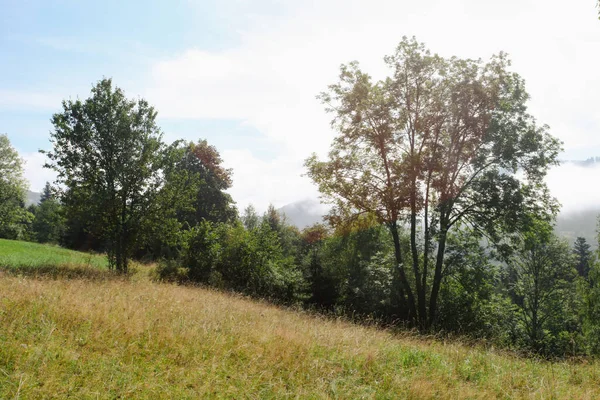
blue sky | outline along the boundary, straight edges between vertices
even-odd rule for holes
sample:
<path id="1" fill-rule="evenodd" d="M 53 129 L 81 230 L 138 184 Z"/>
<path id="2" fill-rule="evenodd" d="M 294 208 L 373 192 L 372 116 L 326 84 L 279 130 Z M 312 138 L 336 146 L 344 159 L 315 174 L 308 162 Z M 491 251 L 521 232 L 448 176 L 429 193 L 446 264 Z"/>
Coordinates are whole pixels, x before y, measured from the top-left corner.
<path id="1" fill-rule="evenodd" d="M 486 58 L 502 49 L 512 56 L 514 69 L 524 77 L 532 97 L 531 112 L 565 143 L 564 159 L 581 159 L 600 155 L 600 115 L 597 110 L 600 87 L 600 26 L 593 0 L 549 0 L 508 0 L 504 1 L 460 0 L 389 1 L 385 0 L 280 0 L 162 1 L 0 0 L 0 127 L 27 162 L 26 174 L 33 190 L 39 190 L 53 174 L 41 168 L 43 157 L 36 150 L 49 148 L 50 116 L 59 110 L 62 98 L 87 96 L 94 82 L 108 76 L 131 97 L 145 97 L 159 110 L 159 122 L 167 140 L 206 138 L 220 150 L 227 166 L 234 170 L 234 186 L 230 191 L 240 207 L 253 203 L 262 211 L 272 202 L 277 206 L 318 195 L 314 186 L 303 175 L 302 161 L 313 152 L 324 154 L 333 136 L 325 112 L 314 96 L 336 79 L 339 64 L 356 59 L 377 78 L 385 75 L 381 57 L 391 52 L 403 35 L 415 36 L 443 56 Z M 559 192 L 565 187 L 561 176 L 554 176 L 554 191 Z"/>
<path id="2" fill-rule="evenodd" d="M 10 98 L 5 98 L 7 104 L 0 111 L 3 132 L 7 132 L 13 144 L 25 153 L 47 147 L 50 115 L 60 109 L 60 99 L 72 96 L 85 96 L 93 83 L 104 76 L 113 77 L 117 85 L 134 88 L 142 87 L 152 61 L 182 51 L 190 47 L 215 50 L 235 45 L 236 37 L 225 23 L 215 2 L 194 6 L 191 2 L 147 1 L 111 1 L 93 2 L 72 0 L 56 1 L 2 0 L 0 16 L 0 53 L 4 61 L 0 64 L 0 88 L 12 92 L 46 94 L 50 97 L 40 105 L 23 104 L 10 104 Z M 223 145 L 223 137 L 218 133 L 226 133 L 242 139 L 240 145 L 246 145 L 257 139 L 258 132 L 250 127 L 242 127 L 241 121 L 225 120 L 182 120 L 163 118 L 160 124 L 166 132 L 180 135 L 195 131 L 213 140 L 216 145 Z"/>

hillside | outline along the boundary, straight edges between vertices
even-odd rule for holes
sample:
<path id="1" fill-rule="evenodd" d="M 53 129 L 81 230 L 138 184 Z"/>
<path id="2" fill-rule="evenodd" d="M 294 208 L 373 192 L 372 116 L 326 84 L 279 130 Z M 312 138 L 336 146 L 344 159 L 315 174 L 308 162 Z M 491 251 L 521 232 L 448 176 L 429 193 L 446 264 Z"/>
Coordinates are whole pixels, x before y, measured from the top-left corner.
<path id="1" fill-rule="evenodd" d="M 276 307 L 237 296 L 199 288 L 153 283 L 143 268 L 132 279 L 34 279 L 0 271 L 0 398 L 118 398 L 501 398 L 599 398 L 600 365 L 594 362 L 583 364 L 541 362 L 454 343 L 444 343 L 352 324 Z"/>
<path id="2" fill-rule="evenodd" d="M 0 239 L 0 268 L 13 268 L 58 266 L 65 267 L 90 267 L 102 269 L 107 269 L 107 260 L 105 256 L 101 255 L 96 255 L 74 251 L 51 245 L 45 245 L 37 243 Z"/>
<path id="3" fill-rule="evenodd" d="M 285 214 L 288 223 L 297 227 L 300 229 L 310 226 L 316 223 L 323 223 L 323 216 L 328 213 L 328 208 L 315 199 L 305 199 L 300 201 L 294 202 L 281 207 L 278 211 Z"/>

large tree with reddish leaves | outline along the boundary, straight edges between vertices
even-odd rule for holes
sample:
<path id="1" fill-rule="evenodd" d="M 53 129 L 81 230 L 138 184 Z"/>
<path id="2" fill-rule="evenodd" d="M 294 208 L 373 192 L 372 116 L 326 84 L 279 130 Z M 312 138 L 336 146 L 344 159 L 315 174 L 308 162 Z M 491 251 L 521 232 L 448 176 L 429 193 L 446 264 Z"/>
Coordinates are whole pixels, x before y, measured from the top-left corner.
<path id="1" fill-rule="evenodd" d="M 398 315 L 422 329 L 428 329 L 435 321 L 439 292 L 445 268 L 444 257 L 448 233 L 460 225 L 497 243 L 501 233 L 514 232 L 526 223 L 531 215 L 550 215 L 557 210 L 543 181 L 547 168 L 555 162 L 561 145 L 527 113 L 526 103 L 528 98 L 522 77 L 509 70 L 510 63 L 505 54 L 496 55 L 488 62 L 455 58 L 444 58 L 430 52 L 414 39 L 404 38 L 393 55 L 384 58 L 392 73 L 386 80 L 375 82 L 355 62 L 342 66 L 339 81 L 319 96 L 334 116 L 332 124 L 337 133 L 327 159 L 323 162 L 314 155 L 306 161 L 309 176 L 317 183 L 324 198 L 334 206 L 328 220 L 337 226 L 361 214 L 370 214 L 389 227 L 395 249 L 399 299 Z M 405 226 L 410 237 L 408 249 L 401 245 L 400 235 Z"/>

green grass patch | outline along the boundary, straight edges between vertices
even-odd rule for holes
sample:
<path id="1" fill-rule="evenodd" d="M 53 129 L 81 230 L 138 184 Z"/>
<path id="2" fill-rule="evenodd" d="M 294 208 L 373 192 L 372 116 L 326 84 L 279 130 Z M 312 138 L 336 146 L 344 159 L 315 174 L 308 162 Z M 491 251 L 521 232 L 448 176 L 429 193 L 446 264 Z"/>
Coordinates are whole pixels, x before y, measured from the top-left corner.
<path id="1" fill-rule="evenodd" d="M 108 264 L 106 256 L 69 250 L 57 246 L 26 242 L 0 239 L 0 268 L 6 270 L 16 268 L 26 272 L 30 268 L 45 268 L 46 271 L 51 267 L 61 266 L 61 268 L 76 267 L 80 269 L 84 268 L 101 269 L 108 270 Z"/>

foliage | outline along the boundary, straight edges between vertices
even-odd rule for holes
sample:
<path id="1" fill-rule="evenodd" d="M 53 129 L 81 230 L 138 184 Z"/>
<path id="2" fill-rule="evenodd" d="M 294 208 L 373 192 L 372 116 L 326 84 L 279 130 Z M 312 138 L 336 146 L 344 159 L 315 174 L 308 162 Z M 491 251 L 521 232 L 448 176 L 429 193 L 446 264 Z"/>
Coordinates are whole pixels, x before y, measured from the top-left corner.
<path id="1" fill-rule="evenodd" d="M 144 219 L 155 211 L 157 193 L 162 185 L 161 172 L 164 146 L 161 141 L 162 134 L 156 124 L 156 111 L 144 100 L 128 100 L 121 89 L 113 87 L 111 79 L 102 79 L 92 89 L 91 97 L 84 101 L 63 100 L 63 113 L 54 114 L 52 121 L 55 130 L 51 134 L 53 150 L 46 153 L 49 160 L 46 166 L 58 172 L 58 181 L 66 187 L 68 192 L 64 204 L 68 212 L 83 213 L 91 223 L 86 228 L 91 229 L 96 236 L 105 240 L 111 267 L 126 274 L 131 255 L 138 243 Z"/>
<path id="2" fill-rule="evenodd" d="M 585 278 L 588 276 L 592 259 L 591 245 L 587 243 L 586 239 L 582 237 L 577 237 L 574 244 L 573 248 L 573 252 L 576 257 L 576 269 L 579 275 Z"/>
<path id="3" fill-rule="evenodd" d="M 552 232 L 552 228 L 546 224 L 536 223 L 531 230 L 525 232 L 519 251 L 514 255 L 508 266 L 510 294 L 519 311 L 519 317 L 523 328 L 526 344 L 530 349 L 543 354 L 563 354 L 569 352 L 580 329 L 577 317 L 575 278 L 577 274 L 574 268 L 575 260 L 567 242 L 556 237 Z"/>
<path id="4" fill-rule="evenodd" d="M 175 165 L 175 169 L 183 169 L 198 175 L 200 184 L 195 188 L 196 194 L 190 212 L 181 212 L 180 218 L 191 226 L 195 226 L 202 221 L 219 222 L 229 222 L 234 220 L 237 215 L 231 196 L 224 191 L 232 186 L 232 170 L 223 168 L 220 155 L 216 148 L 208 144 L 206 140 L 201 140 L 196 143 L 191 142 L 186 144 L 183 158 Z"/>
<path id="5" fill-rule="evenodd" d="M 304 290 L 301 272 L 296 268 L 293 257 L 285 257 L 277 234 L 265 220 L 255 230 L 246 230 L 242 224 L 238 222 L 233 224 L 204 222 L 186 232 L 186 240 L 179 266 L 167 263 L 163 266 L 161 278 L 171 280 L 174 273 L 180 281 L 185 279 L 218 287 L 232 289 L 252 295 L 266 297 L 274 300 L 292 303 L 302 299 Z"/>
<path id="6" fill-rule="evenodd" d="M 583 330 L 586 341 L 586 349 L 588 353 L 595 355 L 600 355 L 600 265 L 597 263 L 593 263 L 590 269 L 588 279 L 585 283 L 580 285 L 579 289 L 579 293 L 583 299 L 583 306 L 581 311 L 583 318 Z"/>
<path id="7" fill-rule="evenodd" d="M 192 142 L 176 141 L 164 151 L 165 159 L 163 165 L 164 184 L 157 195 L 156 212 L 145 220 L 145 244 L 140 253 L 155 259 L 162 258 L 174 260 L 180 257 L 185 243 L 186 231 L 207 222 L 233 222 L 238 215 L 230 195 L 224 191 L 231 187 L 231 171 L 222 167 L 222 160 L 216 148 L 207 144 L 207 140 L 200 140 L 197 144 Z"/>
<path id="8" fill-rule="evenodd" d="M 32 219 L 32 215 L 24 208 L 24 203 L 27 184 L 23 177 L 23 163 L 18 153 L 11 145 L 6 134 L 0 134 L 0 238 L 21 239 L 26 236 L 26 228 Z"/>
<path id="9" fill-rule="evenodd" d="M 432 55 L 423 45 L 405 38 L 386 61 L 392 71 L 390 78 L 375 83 L 353 63 L 342 67 L 339 83 L 332 85 L 321 97 L 334 114 L 333 126 L 338 132 L 326 162 L 313 157 L 306 161 L 308 173 L 334 208 L 328 217 L 331 227 L 318 224 L 299 231 L 271 204 L 262 217 L 249 205 L 240 217 L 228 192 L 233 179 L 216 148 L 204 141 L 163 144 L 154 109 L 144 100 L 130 100 L 106 78 L 96 84 L 89 99 L 63 102 L 63 112 L 53 116 L 52 149 L 47 165 L 58 172 L 59 191 L 47 183 L 40 204 L 24 209 L 21 161 L 4 136 L 2 155 L 4 202 L 0 203 L 1 235 L 106 252 L 109 257 L 84 255 L 55 247 L 35 247 L 19 242 L 0 242 L 0 268 L 22 276 L 104 279 L 113 273 L 93 268 L 106 266 L 125 274 L 131 258 L 159 262 L 151 276 L 158 280 L 209 286 L 366 322 L 415 327 L 424 332 L 464 336 L 549 357 L 598 353 L 600 348 L 600 280 L 596 259 L 584 239 L 578 238 L 573 249 L 553 235 L 551 225 L 558 207 L 542 181 L 548 168 L 555 163 L 560 144 L 527 113 L 523 79 L 509 70 L 510 63 L 503 53 L 485 62 Z M 486 373 L 468 362 L 457 366 L 457 374 L 468 380 L 479 380 Z M 399 361 L 402 368 L 411 368 L 427 359 L 421 352 L 409 352 Z M 12 251 L 2 254 L 2 246 Z"/>
<path id="10" fill-rule="evenodd" d="M 423 44 L 404 38 L 393 55 L 384 58 L 393 73 L 386 80 L 373 83 L 369 75 L 361 71 L 357 62 L 342 66 L 339 83 L 331 85 L 320 97 L 334 117 L 332 125 L 338 133 L 332 145 L 327 161 L 319 161 L 315 154 L 306 161 L 309 176 L 317 183 L 324 198 L 335 206 L 329 220 L 335 225 L 362 214 L 372 214 L 390 229 L 399 277 L 398 290 L 403 317 L 425 330 L 435 322 L 447 237 L 457 223 L 467 223 L 477 232 L 499 242 L 501 232 L 514 232 L 527 225 L 530 214 L 550 220 L 557 208 L 543 181 L 547 168 L 555 163 L 561 144 L 546 132 L 546 127 L 538 127 L 526 110 L 527 95 L 522 77 L 509 70 L 510 62 L 502 52 L 487 62 L 442 57 L 430 54 Z M 408 252 L 402 250 L 398 228 L 404 220 L 410 225 L 410 247 Z M 518 179 L 518 171 L 524 172 L 525 179 Z"/>
<path id="11" fill-rule="evenodd" d="M 483 338 L 505 343 L 510 341 L 506 337 L 514 326 L 513 309 L 510 302 L 505 301 L 500 283 L 501 278 L 499 266 L 494 261 L 486 248 L 480 244 L 475 235 L 466 228 L 449 236 L 444 270 L 440 296 L 440 313 L 436 328 L 440 330 L 478 338 Z"/>
<path id="12" fill-rule="evenodd" d="M 581 311 L 583 322 L 583 330 L 585 338 L 586 349 L 588 353 L 595 355 L 600 355 L 600 264 L 597 257 L 590 257 L 587 279 L 579 284 L 578 293 L 583 300 L 583 304 Z M 597 236 L 597 240 L 600 245 L 600 216 L 598 216 L 597 221 L 598 227 Z M 600 250 L 596 250 L 596 256 L 600 251 Z"/>
<path id="13" fill-rule="evenodd" d="M 256 210 L 252 204 L 249 204 L 244 210 L 241 220 L 247 230 L 253 230 L 257 228 L 260 222 L 260 218 L 256 211 Z"/>
<path id="14" fill-rule="evenodd" d="M 39 205 L 35 207 L 33 213 L 35 217 L 32 225 L 32 229 L 35 235 L 35 240 L 41 243 L 58 243 L 62 237 L 64 229 L 64 219 L 62 207 L 51 185 L 47 182 L 43 190 Z"/>

